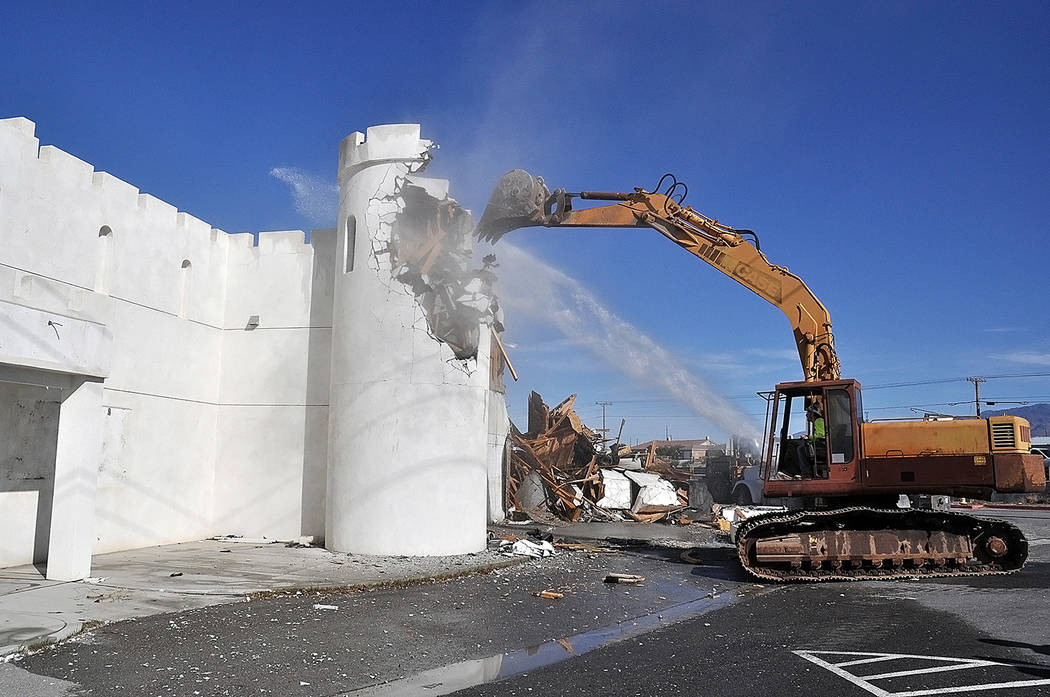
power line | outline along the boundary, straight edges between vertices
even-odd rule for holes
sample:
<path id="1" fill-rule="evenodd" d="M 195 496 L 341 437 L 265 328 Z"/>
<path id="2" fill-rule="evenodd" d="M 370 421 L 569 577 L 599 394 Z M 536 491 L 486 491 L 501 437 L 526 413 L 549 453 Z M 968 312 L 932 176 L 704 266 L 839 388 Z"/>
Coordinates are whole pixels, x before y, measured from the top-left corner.
<path id="1" fill-rule="evenodd" d="M 1043 372 L 1039 373 L 1008 374 L 992 375 L 982 376 L 988 379 L 1018 378 L 1035 377 L 1046 377 L 1050 376 L 1050 372 Z"/>
<path id="2" fill-rule="evenodd" d="M 905 387 L 966 381 L 970 380 L 970 377 L 964 376 L 959 377 L 935 379 L 919 381 L 892 383 L 877 385 L 865 386 L 864 391 L 872 390 Z M 981 377 L 986 380 L 993 379 L 1027 378 L 1036 377 L 1050 377 L 1050 372 L 1041 372 L 1039 373 L 1023 373 L 1009 374 L 987 375 Z"/>
<path id="3" fill-rule="evenodd" d="M 865 392 L 872 390 L 897 388 L 968 381 L 973 382 L 974 377 L 958 376 L 960 377 L 870 385 L 863 388 Z M 595 402 L 602 407 L 603 429 L 605 420 L 607 407 L 617 404 L 668 404 L 679 403 L 676 399 L 621 399 Z M 945 402 L 874 407 L 865 405 L 865 411 L 879 411 L 940 406 L 954 406 L 964 402 Z M 642 419 L 649 418 L 675 419 L 690 418 L 706 418 L 700 415 L 689 413 L 685 414 L 616 414 L 622 418 Z M 1011 379 L 1045 377 L 1050 377 L 1050 372 L 1032 372 L 1026 373 L 997 374 L 981 376 L 981 381 L 996 379 Z M 1038 402 L 1039 400 L 1050 399 L 1048 395 L 1030 397 L 1018 397 L 1010 399 L 1000 398 L 980 400 L 986 402 Z M 731 395 L 722 398 L 729 400 L 748 400 L 755 399 L 755 395 Z M 746 413 L 747 416 L 762 417 L 766 413 Z M 593 416 L 598 417 L 596 412 Z"/>
<path id="4" fill-rule="evenodd" d="M 863 386 L 864 391 L 895 388 L 968 381 L 968 376 L 956 377 L 870 385 Z M 981 376 L 986 380 L 997 379 L 1012 379 L 1042 377 L 1050 377 L 1050 372 L 1034 372 L 1030 373 L 998 374 Z M 662 404 L 677 403 L 678 400 L 665 398 L 659 399 L 619 399 L 609 400 L 607 404 L 643 404 L 647 403 Z M 725 395 L 723 399 L 737 401 L 755 399 L 755 394 L 747 394 Z"/>
<path id="5" fill-rule="evenodd" d="M 927 403 L 880 406 L 864 406 L 865 411 L 901 410 L 915 408 L 953 406 L 963 404 L 972 403 L 972 400 L 964 401 L 955 402 Z M 691 413 L 653 414 L 627 414 L 610 412 L 611 415 L 622 418 L 707 418 L 701 415 Z M 1000 398 L 988 399 L 984 397 L 981 401 L 986 405 L 990 402 L 1037 402 L 1044 399 L 1050 399 L 1050 395 L 1032 397 L 1018 397 L 1010 399 Z M 764 416 L 764 413 L 747 413 L 748 416 Z M 597 412 L 593 416 L 598 417 Z"/>

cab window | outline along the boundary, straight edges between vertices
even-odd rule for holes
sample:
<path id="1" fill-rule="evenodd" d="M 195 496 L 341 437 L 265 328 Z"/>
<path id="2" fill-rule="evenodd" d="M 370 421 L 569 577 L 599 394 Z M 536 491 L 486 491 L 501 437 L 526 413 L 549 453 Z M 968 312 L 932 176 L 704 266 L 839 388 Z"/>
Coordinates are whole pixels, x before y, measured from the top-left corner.
<path id="1" fill-rule="evenodd" d="M 852 422 L 852 412 L 848 390 L 841 389 L 832 389 L 827 391 L 826 395 L 828 426 L 828 448 L 830 455 L 830 464 L 844 464 L 854 460 L 854 444 Z"/>

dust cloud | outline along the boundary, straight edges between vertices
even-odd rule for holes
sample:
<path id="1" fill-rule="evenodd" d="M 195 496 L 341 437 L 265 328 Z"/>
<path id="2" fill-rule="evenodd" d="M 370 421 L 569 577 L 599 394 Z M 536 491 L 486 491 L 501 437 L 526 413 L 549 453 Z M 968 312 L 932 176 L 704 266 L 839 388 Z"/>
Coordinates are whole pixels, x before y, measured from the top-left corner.
<path id="1" fill-rule="evenodd" d="M 338 212 L 338 186 L 329 180 L 303 171 L 293 167 L 273 167 L 270 171 L 270 175 L 288 185 L 292 194 L 296 210 L 314 224 L 320 226 L 334 226 Z"/>
<path id="2" fill-rule="evenodd" d="M 520 248 L 503 241 L 499 244 L 500 272 L 497 290 L 504 306 L 511 315 L 511 324 L 515 312 L 552 325 L 567 338 L 638 382 L 656 387 L 666 395 L 725 431 L 753 439 L 760 436 L 759 430 L 750 418 L 686 368 L 682 361 L 638 329 L 609 310 L 579 282 Z"/>
<path id="3" fill-rule="evenodd" d="M 391 196 L 400 202 L 401 208 L 391 228 L 388 248 L 391 259 L 391 275 L 411 291 L 425 314 L 431 336 L 448 345 L 459 359 L 477 358 L 481 324 L 502 330 L 502 312 L 493 291 L 495 258 L 487 255 L 478 268 L 474 259 L 473 221 L 470 213 L 449 197 L 440 200 L 430 195 L 424 187 L 415 185 L 408 177 Z"/>
<path id="4" fill-rule="evenodd" d="M 499 278 L 496 288 L 501 306 L 541 322 L 551 324 L 567 338 L 642 384 L 655 386 L 691 411 L 728 432 L 751 438 L 761 437 L 759 430 L 749 417 L 686 368 L 682 361 L 630 324 L 603 306 L 600 301 L 577 281 L 525 251 L 505 241 L 498 244 Z M 294 168 L 274 167 L 269 173 L 290 187 L 298 212 L 319 225 L 331 225 L 337 216 L 338 187 L 329 181 Z M 483 276 L 486 286 L 492 282 L 490 262 L 487 258 L 483 268 L 474 270 L 474 276 Z M 491 298 L 491 290 L 486 288 L 479 294 Z"/>

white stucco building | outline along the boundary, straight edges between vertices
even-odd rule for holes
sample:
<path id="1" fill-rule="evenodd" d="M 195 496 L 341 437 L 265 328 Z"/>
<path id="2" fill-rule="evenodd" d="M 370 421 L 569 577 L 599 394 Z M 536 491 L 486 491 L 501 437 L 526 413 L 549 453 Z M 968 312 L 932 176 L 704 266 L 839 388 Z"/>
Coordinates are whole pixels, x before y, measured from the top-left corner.
<path id="1" fill-rule="evenodd" d="M 340 226 L 331 230 L 275 232 L 230 235 L 52 146 L 40 147 L 31 120 L 0 119 L 0 527 L 0 566 L 45 562 L 49 579 L 77 579 L 89 575 L 91 554 L 233 534 L 274 539 L 323 536 L 334 549 L 389 554 L 446 554 L 481 549 L 486 516 L 499 517 L 503 449 L 508 427 L 498 367 L 490 362 L 492 316 L 479 320 L 475 355 L 461 358 L 433 332 L 434 315 L 414 289 L 395 277 L 390 250 L 404 202 L 405 173 L 420 170 L 430 155 L 416 125 L 380 126 L 349 136 L 340 154 Z M 441 199 L 448 183 L 421 179 L 415 184 Z M 427 530 L 430 542 L 411 532 L 408 522 Z"/>

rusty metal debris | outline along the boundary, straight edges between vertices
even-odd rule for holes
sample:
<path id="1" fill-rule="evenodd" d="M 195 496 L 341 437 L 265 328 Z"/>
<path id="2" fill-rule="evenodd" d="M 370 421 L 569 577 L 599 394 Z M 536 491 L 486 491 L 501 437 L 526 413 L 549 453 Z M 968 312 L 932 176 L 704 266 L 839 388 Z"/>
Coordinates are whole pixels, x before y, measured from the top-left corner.
<path id="1" fill-rule="evenodd" d="M 513 427 L 507 481 L 507 493 L 513 516 L 570 521 L 633 520 L 646 523 L 669 520 L 669 516 L 684 508 L 688 500 L 686 485 L 687 475 L 674 472 L 650 453 L 646 461 L 650 471 L 644 471 L 602 466 L 630 454 L 630 449 L 614 443 L 612 453 L 599 447 L 602 440 L 597 432 L 585 426 L 573 408 L 576 396 L 572 395 L 552 409 L 545 404 L 539 394 L 532 392 L 529 399 L 527 433 L 522 433 Z"/>

